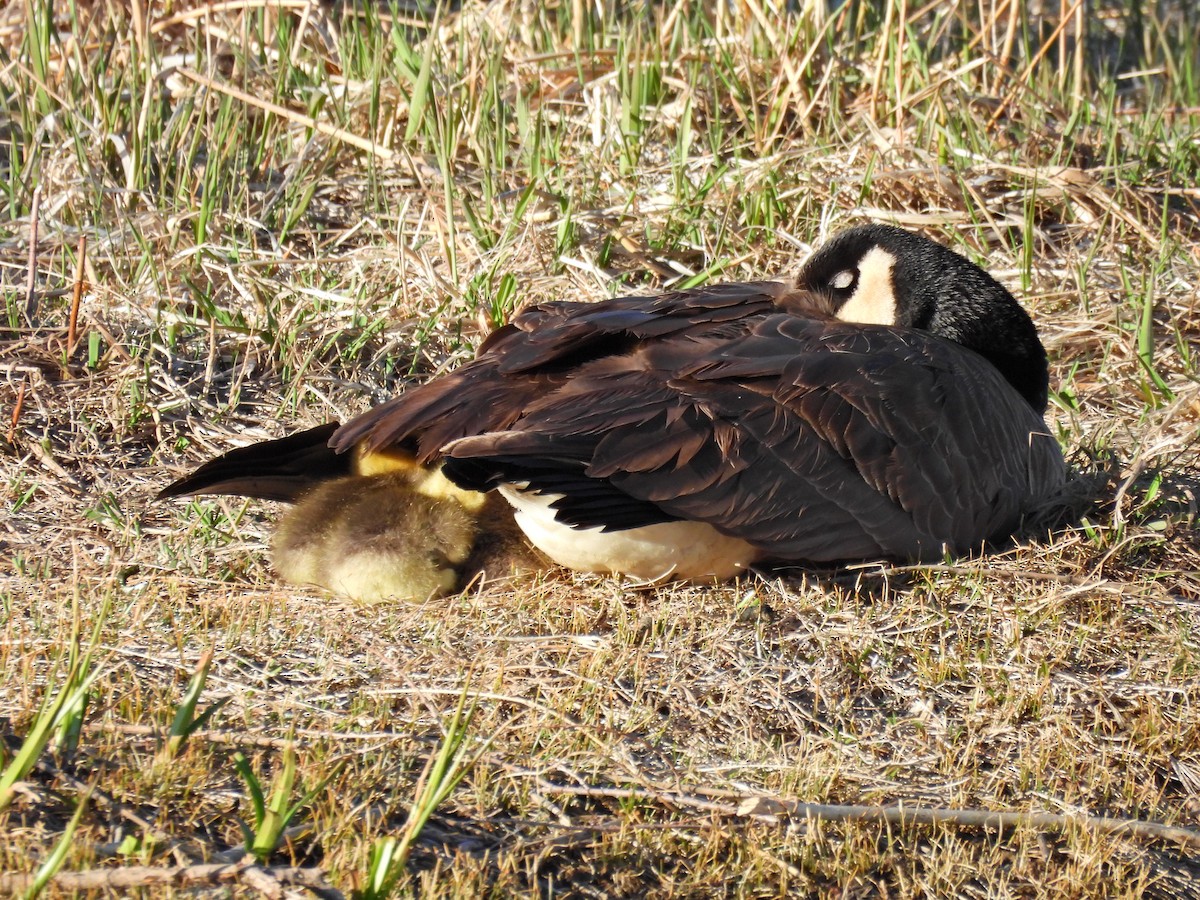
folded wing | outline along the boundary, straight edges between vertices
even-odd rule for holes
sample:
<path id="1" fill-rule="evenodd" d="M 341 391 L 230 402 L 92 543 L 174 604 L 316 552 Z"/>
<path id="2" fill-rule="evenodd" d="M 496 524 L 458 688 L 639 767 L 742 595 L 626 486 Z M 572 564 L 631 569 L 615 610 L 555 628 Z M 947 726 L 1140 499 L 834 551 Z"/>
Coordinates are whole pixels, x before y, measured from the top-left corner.
<path id="1" fill-rule="evenodd" d="M 506 483 L 557 496 L 558 519 L 573 526 L 621 529 L 681 519 L 700 521 L 757 546 L 770 559 L 820 562 L 877 557 L 916 559 L 963 551 L 1011 533 L 1028 507 L 1063 481 L 1062 455 L 1037 414 L 987 361 L 959 345 L 913 330 L 847 324 L 821 316 L 784 312 L 797 305 L 782 284 L 762 283 L 615 301 L 599 306 L 556 303 L 525 312 L 487 339 L 474 362 L 351 421 L 333 436 L 332 446 L 382 451 L 401 446 L 430 462 L 443 457 L 446 474 L 463 487 L 480 490 Z"/>

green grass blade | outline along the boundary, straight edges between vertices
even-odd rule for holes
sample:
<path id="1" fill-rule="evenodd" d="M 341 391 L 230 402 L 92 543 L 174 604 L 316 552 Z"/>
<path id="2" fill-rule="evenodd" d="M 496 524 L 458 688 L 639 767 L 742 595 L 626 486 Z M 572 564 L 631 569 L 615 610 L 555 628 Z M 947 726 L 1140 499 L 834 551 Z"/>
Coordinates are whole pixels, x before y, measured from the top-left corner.
<path id="1" fill-rule="evenodd" d="M 15 784 L 24 779 L 33 768 L 45 749 L 52 735 L 65 713 L 83 706 L 87 692 L 100 675 L 97 669 L 79 681 L 73 689 L 68 687 L 75 679 L 74 673 L 69 673 L 65 683 L 48 703 L 43 706 L 21 746 L 0 775 L 0 811 L 6 809 L 12 802 Z"/>
<path id="2" fill-rule="evenodd" d="M 251 768 L 245 756 L 240 751 L 234 754 L 233 760 L 235 767 L 241 776 L 245 784 L 251 800 L 252 810 L 256 830 L 261 826 L 266 814 L 266 801 L 260 782 Z"/>
<path id="3" fill-rule="evenodd" d="M 424 123 L 426 109 L 431 105 L 432 97 L 431 89 L 435 54 L 437 43 L 434 37 L 439 20 L 435 17 L 426 40 L 426 46 L 412 91 L 407 125 L 405 131 L 405 143 L 411 142 L 420 132 Z"/>
<path id="4" fill-rule="evenodd" d="M 36 872 L 34 880 L 25 894 L 25 900 L 33 900 L 41 894 L 60 870 L 70 850 L 74 844 L 74 837 L 86 809 L 88 800 L 91 795 L 90 791 L 78 800 L 75 811 L 50 853 Z"/>

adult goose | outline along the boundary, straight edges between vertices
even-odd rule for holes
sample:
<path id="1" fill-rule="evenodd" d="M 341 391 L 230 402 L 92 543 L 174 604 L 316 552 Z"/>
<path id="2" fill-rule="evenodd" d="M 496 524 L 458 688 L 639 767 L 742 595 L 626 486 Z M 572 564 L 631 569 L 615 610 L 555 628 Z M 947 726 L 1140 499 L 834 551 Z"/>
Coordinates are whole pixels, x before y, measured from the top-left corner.
<path id="1" fill-rule="evenodd" d="M 812 254 L 792 280 L 728 284 L 592 303 L 552 302 L 525 309 L 483 341 L 473 361 L 348 421 L 232 451 L 164 489 L 160 497 L 213 493 L 299 501 L 282 524 L 276 552 L 284 576 L 364 598 L 428 595 L 451 587 L 481 532 L 494 534 L 509 505 L 528 540 L 550 560 L 576 570 L 626 573 L 641 578 L 721 579 L 756 565 L 839 562 L 872 559 L 929 560 L 969 552 L 1008 536 L 1065 481 L 1062 452 L 1043 422 L 1048 390 L 1047 359 L 1032 321 L 1004 286 L 962 256 L 924 237 L 887 225 L 866 225 L 841 232 Z M 348 560 L 353 574 L 373 573 L 363 585 L 329 574 L 331 562 Z M 415 559 L 434 576 L 423 579 L 396 574 Z"/>

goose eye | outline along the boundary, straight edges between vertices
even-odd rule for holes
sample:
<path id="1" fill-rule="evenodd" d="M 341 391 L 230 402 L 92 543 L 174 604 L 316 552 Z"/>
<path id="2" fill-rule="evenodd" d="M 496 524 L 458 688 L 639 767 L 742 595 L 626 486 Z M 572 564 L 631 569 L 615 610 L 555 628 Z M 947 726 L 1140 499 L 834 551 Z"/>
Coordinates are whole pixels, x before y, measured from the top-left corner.
<path id="1" fill-rule="evenodd" d="M 837 290 L 846 290 L 854 285 L 857 274 L 854 270 L 847 269 L 836 273 L 830 280 L 830 285 Z"/>

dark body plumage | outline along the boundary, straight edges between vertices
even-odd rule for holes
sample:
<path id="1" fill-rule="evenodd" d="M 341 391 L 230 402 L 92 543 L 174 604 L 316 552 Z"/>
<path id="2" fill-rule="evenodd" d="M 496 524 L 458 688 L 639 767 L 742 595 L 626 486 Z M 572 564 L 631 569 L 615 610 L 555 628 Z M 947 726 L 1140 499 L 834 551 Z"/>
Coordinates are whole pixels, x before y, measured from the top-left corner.
<path id="1" fill-rule="evenodd" d="M 970 551 L 1007 535 L 1064 480 L 1062 454 L 1042 421 L 1047 391 L 1047 360 L 1030 319 L 1001 285 L 957 254 L 916 235 L 883 225 L 844 231 L 810 257 L 795 282 L 728 284 L 649 297 L 624 297 L 593 304 L 557 302 L 526 309 L 484 341 L 473 362 L 389 401 L 340 427 L 320 451 L 328 431 L 311 432 L 312 470 L 333 470 L 345 459 L 407 458 L 442 469 L 451 482 L 474 492 L 501 487 L 536 545 L 522 503 L 549 504 L 558 522 L 578 529 L 579 540 L 674 522 L 702 523 L 746 546 L 711 574 L 724 575 L 753 563 L 832 562 L 878 558 L 921 560 Z M 645 567 L 605 562 L 600 548 L 597 564 L 568 562 L 575 567 L 646 573 Z M 180 494 L 205 490 L 202 470 L 167 491 Z M 206 483 L 233 482 L 238 473 L 214 471 Z M 663 573 L 675 565 L 666 552 Z M 304 453 L 293 443 L 288 458 Z"/>

